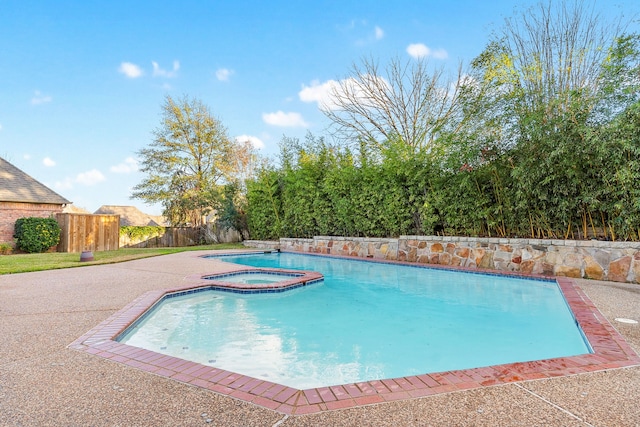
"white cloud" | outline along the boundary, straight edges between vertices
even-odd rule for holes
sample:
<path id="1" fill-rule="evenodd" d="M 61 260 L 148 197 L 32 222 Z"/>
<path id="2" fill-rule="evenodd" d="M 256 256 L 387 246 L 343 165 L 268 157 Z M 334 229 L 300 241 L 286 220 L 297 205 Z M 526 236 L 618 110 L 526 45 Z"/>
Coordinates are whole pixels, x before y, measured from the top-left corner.
<path id="1" fill-rule="evenodd" d="M 418 59 L 421 58 L 429 56 L 431 52 L 430 47 L 429 49 L 426 45 L 419 43 L 417 44 L 410 44 L 406 49 L 407 53 L 414 58 Z"/>
<path id="2" fill-rule="evenodd" d="M 446 50 L 442 49 L 437 49 L 432 52 L 432 56 L 437 59 L 447 59 L 448 57 L 448 53 Z"/>
<path id="3" fill-rule="evenodd" d="M 161 68 L 157 62 L 152 61 L 153 71 L 153 76 L 158 77 L 173 78 L 177 76 L 177 73 L 180 67 L 179 61 L 175 60 L 173 63 L 173 67 L 171 71 L 168 71 Z"/>
<path id="4" fill-rule="evenodd" d="M 253 136 L 242 134 L 244 135 L 236 136 L 235 139 L 238 143 L 248 141 L 253 145 L 253 147 L 257 149 L 260 149 L 264 148 L 265 144 L 264 143 L 260 138 Z"/>
<path id="5" fill-rule="evenodd" d="M 340 83 L 334 80 L 329 80 L 323 83 L 316 80 L 312 81 L 310 86 L 303 85 L 302 90 L 298 93 L 300 100 L 307 103 L 316 102 L 320 108 L 325 108 L 330 109 L 334 104 L 332 101 L 332 94 L 340 87 Z"/>
<path id="6" fill-rule="evenodd" d="M 62 181 L 56 181 L 54 184 L 54 188 L 57 190 L 65 190 L 72 189 L 73 187 L 73 182 L 71 178 L 66 178 Z"/>
<path id="7" fill-rule="evenodd" d="M 409 55 L 415 59 L 419 59 L 431 56 L 436 59 L 444 59 L 448 58 L 448 54 L 446 50 L 442 49 L 433 50 L 424 44 L 420 43 L 412 44 L 407 46 L 406 50 Z"/>
<path id="8" fill-rule="evenodd" d="M 34 92 L 34 96 L 31 100 L 31 104 L 34 105 L 39 105 L 51 102 L 52 101 L 52 97 L 48 95 L 43 94 L 39 91 L 37 90 L 35 91 Z"/>
<path id="9" fill-rule="evenodd" d="M 307 127 L 308 125 L 302 117 L 300 113 L 291 112 L 287 113 L 282 111 L 278 111 L 274 113 L 263 113 L 262 117 L 264 122 L 271 125 L 283 127 Z"/>
<path id="10" fill-rule="evenodd" d="M 79 183 L 86 186 L 91 186 L 100 182 L 105 181 L 105 177 L 100 171 L 96 169 L 91 170 L 78 174 L 75 180 L 75 182 Z"/>
<path id="11" fill-rule="evenodd" d="M 85 186 L 91 186 L 106 180 L 104 176 L 98 169 L 93 169 L 85 172 L 80 173 L 74 178 L 67 177 L 60 181 L 56 181 L 53 185 L 55 189 L 60 190 L 68 190 L 73 188 L 75 183 L 84 185 Z"/>
<path id="12" fill-rule="evenodd" d="M 122 62 L 119 66 L 118 71 L 123 74 L 127 77 L 132 79 L 140 77 L 144 74 L 143 70 L 137 65 L 129 62 Z"/>
<path id="13" fill-rule="evenodd" d="M 359 100 L 361 105 L 375 108 L 376 100 L 366 93 L 372 90 L 378 91 L 389 89 L 389 84 L 384 78 L 367 75 L 363 75 L 361 81 L 351 78 L 338 82 L 334 80 L 329 80 L 323 83 L 317 81 L 313 81 L 310 86 L 303 86 L 303 88 L 299 93 L 300 100 L 304 102 L 318 102 L 318 107 L 322 110 L 332 110 L 340 108 L 340 104 L 344 104 L 355 100 Z M 340 101 L 339 104 L 336 99 L 336 95 Z"/>
<path id="14" fill-rule="evenodd" d="M 0 132 L 2 129 L 2 124 L 0 124 Z"/>
<path id="15" fill-rule="evenodd" d="M 45 157 L 42 162 L 44 166 L 48 167 L 52 167 L 56 165 L 56 162 L 50 158 L 49 157 Z"/>
<path id="16" fill-rule="evenodd" d="M 230 77 L 230 76 L 234 74 L 234 71 L 225 68 L 221 68 L 217 70 L 215 74 L 217 79 L 220 81 L 228 81 Z"/>
<path id="17" fill-rule="evenodd" d="M 124 161 L 115 166 L 111 166 L 110 171 L 114 173 L 118 173 L 127 174 L 138 170 L 138 164 L 136 160 L 132 157 L 127 157 Z"/>
<path id="18" fill-rule="evenodd" d="M 375 29 L 375 36 L 376 40 L 379 40 L 383 38 L 384 36 L 384 31 L 378 26 L 376 26 Z"/>

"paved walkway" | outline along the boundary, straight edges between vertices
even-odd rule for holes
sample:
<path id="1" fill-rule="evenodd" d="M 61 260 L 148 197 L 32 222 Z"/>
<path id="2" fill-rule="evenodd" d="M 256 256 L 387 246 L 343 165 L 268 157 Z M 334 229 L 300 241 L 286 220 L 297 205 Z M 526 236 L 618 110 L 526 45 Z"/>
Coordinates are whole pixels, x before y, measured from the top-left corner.
<path id="1" fill-rule="evenodd" d="M 529 381 L 304 416 L 290 416 L 85 353 L 66 348 L 70 343 L 147 291 L 175 287 L 195 273 L 214 273 L 228 268 L 228 264 L 199 258 L 194 251 L 176 254 L 118 264 L 0 276 L 0 425 L 5 426 L 277 426 L 281 427 L 326 425 L 345 426 L 363 425 L 382 426 L 416 425 L 427 426 L 530 426 L 539 425 L 578 426 L 640 426 L 640 366 L 552 379 Z M 640 319 L 640 286 L 591 281 L 578 281 L 578 285 L 590 298 L 636 351 L 640 351 L 640 326 L 614 322 L 617 317 Z"/>

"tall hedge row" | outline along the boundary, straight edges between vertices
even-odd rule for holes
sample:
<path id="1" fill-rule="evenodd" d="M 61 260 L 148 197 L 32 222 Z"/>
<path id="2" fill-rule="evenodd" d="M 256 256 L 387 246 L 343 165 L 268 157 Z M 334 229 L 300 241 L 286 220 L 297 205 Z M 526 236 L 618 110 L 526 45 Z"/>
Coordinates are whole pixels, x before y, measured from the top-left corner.
<path id="1" fill-rule="evenodd" d="M 534 144 L 522 144 L 498 151 L 484 150 L 472 161 L 451 149 L 447 156 L 411 151 L 400 143 L 391 143 L 377 153 L 352 152 L 349 148 L 333 146 L 310 134 L 305 142 L 284 138 L 278 165 L 263 168 L 247 186 L 248 224 L 251 238 L 260 239 L 330 235 L 382 237 L 404 235 L 444 234 L 448 235 L 627 240 L 640 240 L 640 103 L 636 103 L 610 122 L 571 134 L 571 129 L 546 135 Z"/>

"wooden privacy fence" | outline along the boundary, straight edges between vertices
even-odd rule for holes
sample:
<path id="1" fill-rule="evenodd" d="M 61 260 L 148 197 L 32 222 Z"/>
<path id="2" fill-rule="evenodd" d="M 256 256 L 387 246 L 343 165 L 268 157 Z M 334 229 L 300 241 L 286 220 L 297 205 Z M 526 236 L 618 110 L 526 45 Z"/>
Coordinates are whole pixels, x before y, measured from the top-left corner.
<path id="1" fill-rule="evenodd" d="M 120 236 L 120 246 L 127 248 L 146 248 L 169 247 L 175 247 L 194 246 L 200 244 L 202 231 L 197 228 L 185 227 L 166 227 L 162 234 L 146 236 L 142 236 L 135 238 L 126 235 Z"/>
<path id="2" fill-rule="evenodd" d="M 101 215 L 83 214 L 57 213 L 56 219 L 61 229 L 61 238 L 57 248 L 57 252 L 107 251 L 119 249 L 119 215 Z"/>

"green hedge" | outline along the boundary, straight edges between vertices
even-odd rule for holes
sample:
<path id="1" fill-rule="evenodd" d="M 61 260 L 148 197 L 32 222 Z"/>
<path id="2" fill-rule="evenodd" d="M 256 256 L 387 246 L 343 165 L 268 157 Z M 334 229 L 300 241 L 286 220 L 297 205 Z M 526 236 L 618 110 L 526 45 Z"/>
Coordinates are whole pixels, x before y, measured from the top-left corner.
<path id="1" fill-rule="evenodd" d="M 640 240 L 640 103 L 636 103 L 609 122 L 574 131 L 568 123 L 562 132 L 549 132 L 533 144 L 520 144 L 500 150 L 483 149 L 475 156 L 463 156 L 453 150 L 437 157 L 428 153 L 408 151 L 401 143 L 391 144 L 373 155 L 365 153 L 354 154 L 348 148 L 331 146 L 319 138 L 309 137 L 306 144 L 284 139 L 278 167 L 265 167 L 247 187 L 249 233 L 252 239 L 276 239 L 280 237 L 311 237 L 315 235 L 329 235 L 381 237 L 442 234 L 447 235 L 575 239 Z M 462 144 L 453 140 L 451 147 Z"/>
<path id="2" fill-rule="evenodd" d="M 52 218 L 24 217 L 26 218 L 19 218 L 15 223 L 15 229 L 14 236 L 16 239 L 16 245 L 18 249 L 28 253 L 39 253 L 47 251 L 51 247 L 55 246 L 59 243 L 61 230 L 56 220 Z"/>
<path id="3" fill-rule="evenodd" d="M 142 238 L 159 236 L 163 235 L 165 231 L 165 227 L 159 226 L 121 226 L 119 232 L 120 236 L 127 236 L 133 239 L 142 239 Z"/>

